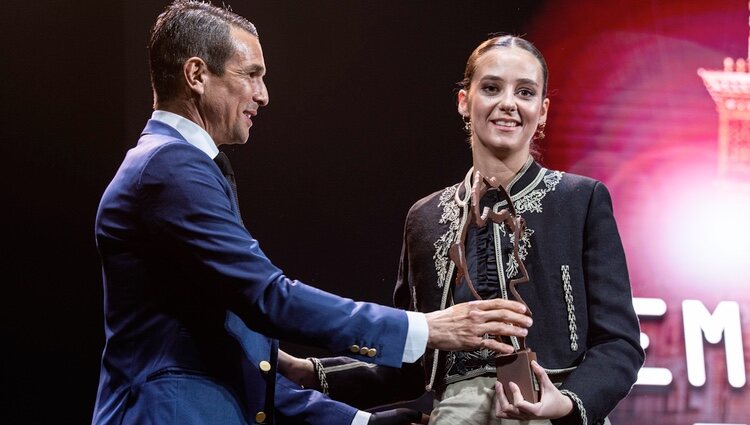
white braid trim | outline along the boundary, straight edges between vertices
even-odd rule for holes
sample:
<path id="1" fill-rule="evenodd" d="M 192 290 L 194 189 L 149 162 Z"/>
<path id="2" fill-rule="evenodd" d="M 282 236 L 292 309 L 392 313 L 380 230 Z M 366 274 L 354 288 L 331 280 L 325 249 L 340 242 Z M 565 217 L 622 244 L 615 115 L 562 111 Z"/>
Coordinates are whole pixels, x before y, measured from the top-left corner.
<path id="1" fill-rule="evenodd" d="M 326 377 L 326 373 L 324 368 L 320 360 L 314 357 L 308 357 L 307 359 L 312 363 L 319 382 L 320 390 L 323 394 L 329 395 L 329 388 Z"/>
<path id="2" fill-rule="evenodd" d="M 569 265 L 562 265 L 561 270 L 564 295 L 567 308 L 570 345 L 571 351 L 578 351 L 578 340 L 576 318 L 572 289 L 570 271 Z"/>
<path id="3" fill-rule="evenodd" d="M 560 391 L 563 395 L 568 396 L 576 405 L 580 413 L 581 421 L 583 425 L 588 425 L 586 410 L 582 402 L 578 396 L 574 393 L 568 390 L 564 389 Z"/>

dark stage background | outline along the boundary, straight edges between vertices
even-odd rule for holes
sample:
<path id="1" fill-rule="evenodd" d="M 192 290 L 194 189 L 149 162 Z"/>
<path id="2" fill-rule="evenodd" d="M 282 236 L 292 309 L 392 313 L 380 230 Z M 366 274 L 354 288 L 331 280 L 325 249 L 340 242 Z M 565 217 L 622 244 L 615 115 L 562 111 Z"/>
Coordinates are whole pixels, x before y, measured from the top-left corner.
<path id="1" fill-rule="evenodd" d="M 493 32 L 524 34 L 539 47 L 549 61 L 551 98 L 544 162 L 550 167 L 600 178 L 610 187 L 628 256 L 635 296 L 665 299 L 668 313 L 660 321 L 643 322 L 652 340 L 647 365 L 672 368 L 673 382 L 664 386 L 638 386 L 613 416 L 621 423 L 639 422 L 645 424 L 740 423 L 750 417 L 750 397 L 744 387 L 728 388 L 725 369 L 709 367 L 706 386 L 687 385 L 680 312 L 683 299 L 702 299 L 710 312 L 720 300 L 740 301 L 744 340 L 748 342 L 747 241 L 735 245 L 724 273 L 680 272 L 701 261 L 663 242 L 679 232 L 696 231 L 697 251 L 714 249 L 701 236 L 699 220 L 683 209 L 675 214 L 688 217 L 683 228 L 645 234 L 642 228 L 670 230 L 671 215 L 646 223 L 640 213 L 661 210 L 676 184 L 701 182 L 716 174 L 718 119 L 714 103 L 696 72 L 699 67 L 721 69 L 724 57 L 747 57 L 748 4 L 741 0 L 625 0 L 616 2 L 548 0 L 449 2 L 423 1 L 323 1 L 231 0 L 232 8 L 258 25 L 268 70 L 269 106 L 260 111 L 247 145 L 229 151 L 238 176 L 241 206 L 246 224 L 270 258 L 293 278 L 356 299 L 389 303 L 399 257 L 403 219 L 412 202 L 461 179 L 472 161 L 453 98 L 467 57 L 475 46 Z M 98 200 L 126 151 L 133 145 L 151 111 L 146 44 L 148 29 L 166 1 L 5 1 L 0 14 L 0 56 L 2 60 L 1 136 L 3 152 L 4 268 L 2 305 L 2 402 L 0 420 L 3 424 L 89 423 L 94 400 L 103 338 L 101 276 L 92 231 Z M 722 217 L 712 199 L 686 196 L 686 205 L 705 208 L 709 217 Z M 326 354 L 320 350 L 288 344 L 284 346 L 296 354 Z M 723 362 L 722 344 L 706 348 L 708 357 Z M 749 235 L 747 228 L 729 224 L 722 234 Z M 727 197 L 750 200 L 745 185 Z M 745 203 L 732 211 L 750 212 Z"/>

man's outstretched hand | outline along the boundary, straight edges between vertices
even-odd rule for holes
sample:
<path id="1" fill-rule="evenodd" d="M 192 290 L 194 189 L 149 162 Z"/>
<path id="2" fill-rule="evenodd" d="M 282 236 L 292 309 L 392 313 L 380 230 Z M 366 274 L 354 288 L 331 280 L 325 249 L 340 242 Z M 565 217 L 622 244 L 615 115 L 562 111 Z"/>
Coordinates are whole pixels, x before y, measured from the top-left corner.
<path id="1" fill-rule="evenodd" d="M 502 299 L 493 299 L 456 304 L 444 310 L 426 313 L 429 332 L 427 347 L 440 349 L 446 351 L 466 351 L 483 348 L 506 354 L 513 352 L 513 347 L 503 343 L 498 339 L 483 339 L 484 334 L 496 336 L 515 336 L 524 337 L 532 323 L 531 317 L 525 315 L 526 307 L 519 302 Z"/>

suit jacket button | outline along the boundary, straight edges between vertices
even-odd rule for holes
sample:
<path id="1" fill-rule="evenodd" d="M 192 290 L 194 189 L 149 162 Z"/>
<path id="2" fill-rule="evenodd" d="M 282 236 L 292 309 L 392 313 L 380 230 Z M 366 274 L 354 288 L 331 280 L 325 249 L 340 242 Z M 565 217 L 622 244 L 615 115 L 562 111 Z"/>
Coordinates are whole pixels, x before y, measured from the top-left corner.
<path id="1" fill-rule="evenodd" d="M 377 355 L 377 350 L 375 348 L 371 348 L 367 350 L 367 356 L 369 357 L 373 357 Z"/>
<path id="2" fill-rule="evenodd" d="M 357 354 L 355 353 L 359 353 L 360 349 L 361 348 L 357 345 L 355 344 L 351 346 L 350 349 L 351 352 Z"/>
<path id="3" fill-rule="evenodd" d="M 266 415 L 262 410 L 255 415 L 255 421 L 260 424 L 264 422 L 266 418 Z"/>
<path id="4" fill-rule="evenodd" d="M 359 354 L 364 355 L 366 355 L 369 349 L 369 348 L 364 346 L 360 348 Z"/>
<path id="5" fill-rule="evenodd" d="M 259 367 L 262 372 L 267 373 L 271 370 L 271 364 L 267 361 L 264 360 L 259 363 Z"/>

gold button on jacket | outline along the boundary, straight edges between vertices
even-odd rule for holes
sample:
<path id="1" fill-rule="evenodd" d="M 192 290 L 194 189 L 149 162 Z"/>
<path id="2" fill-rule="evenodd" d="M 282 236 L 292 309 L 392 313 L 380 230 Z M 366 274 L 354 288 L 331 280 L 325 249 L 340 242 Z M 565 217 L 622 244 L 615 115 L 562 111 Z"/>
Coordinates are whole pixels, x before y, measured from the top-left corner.
<path id="1" fill-rule="evenodd" d="M 262 372 L 267 373 L 271 370 L 271 364 L 267 361 L 264 360 L 259 363 L 259 367 Z"/>
<path id="2" fill-rule="evenodd" d="M 260 412 L 258 412 L 255 416 L 255 421 L 258 423 L 262 423 L 264 422 L 266 418 L 266 414 L 262 411 Z"/>

